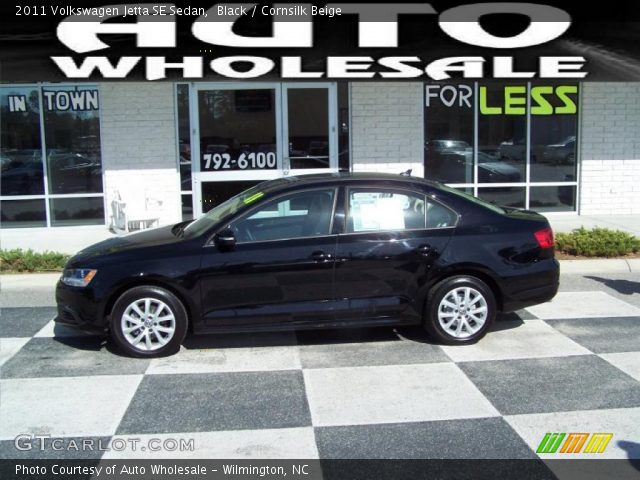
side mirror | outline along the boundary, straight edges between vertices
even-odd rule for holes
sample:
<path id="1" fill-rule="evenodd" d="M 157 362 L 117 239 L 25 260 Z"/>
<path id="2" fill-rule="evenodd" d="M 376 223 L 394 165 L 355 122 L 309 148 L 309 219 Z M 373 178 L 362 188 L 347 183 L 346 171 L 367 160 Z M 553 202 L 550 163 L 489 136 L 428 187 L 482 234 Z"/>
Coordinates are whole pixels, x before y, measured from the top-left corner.
<path id="1" fill-rule="evenodd" d="M 214 241 L 219 250 L 224 251 L 228 251 L 233 250 L 236 244 L 236 240 L 234 232 L 230 228 L 226 228 L 216 234 L 214 238 Z"/>

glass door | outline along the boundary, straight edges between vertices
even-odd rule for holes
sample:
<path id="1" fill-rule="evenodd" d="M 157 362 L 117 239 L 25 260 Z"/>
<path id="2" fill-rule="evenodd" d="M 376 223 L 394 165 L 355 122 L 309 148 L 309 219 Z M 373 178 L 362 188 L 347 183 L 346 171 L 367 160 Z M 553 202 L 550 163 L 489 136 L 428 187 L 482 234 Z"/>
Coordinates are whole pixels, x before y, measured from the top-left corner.
<path id="1" fill-rule="evenodd" d="M 252 82 L 244 84 L 224 83 L 211 83 L 193 84 L 190 97 L 193 155 L 192 189 L 194 198 L 194 216 L 199 216 L 230 197 L 262 181 L 286 176 L 334 171 L 338 171 L 337 138 L 337 104 L 336 85 L 327 83 L 289 84 Z"/>
<path id="2" fill-rule="evenodd" d="M 283 109 L 283 141 L 286 150 L 283 155 L 283 167 L 285 175 L 298 175 L 338 171 L 338 148 L 336 139 L 337 125 L 337 91 L 336 84 L 318 83 L 283 84 L 282 95 Z"/>

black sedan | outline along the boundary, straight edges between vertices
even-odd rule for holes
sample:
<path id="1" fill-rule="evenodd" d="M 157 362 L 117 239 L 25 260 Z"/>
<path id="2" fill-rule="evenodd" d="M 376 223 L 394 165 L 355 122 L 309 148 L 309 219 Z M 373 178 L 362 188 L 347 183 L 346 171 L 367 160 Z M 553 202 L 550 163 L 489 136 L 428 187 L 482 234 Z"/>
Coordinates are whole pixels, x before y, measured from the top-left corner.
<path id="1" fill-rule="evenodd" d="M 82 251 L 70 259 L 57 286 L 58 323 L 86 330 L 108 331 L 120 348 L 132 355 L 148 358 L 177 352 L 187 332 L 198 333 L 267 331 L 289 329 L 377 326 L 422 325 L 435 340 L 449 344 L 468 344 L 485 336 L 498 311 L 506 312 L 550 300 L 557 292 L 560 266 L 554 257 L 553 233 L 546 218 L 534 212 L 501 208 L 433 182 L 407 176 L 376 174 L 328 174 L 286 178 L 262 183 L 224 202 L 199 219 L 103 241 Z"/>

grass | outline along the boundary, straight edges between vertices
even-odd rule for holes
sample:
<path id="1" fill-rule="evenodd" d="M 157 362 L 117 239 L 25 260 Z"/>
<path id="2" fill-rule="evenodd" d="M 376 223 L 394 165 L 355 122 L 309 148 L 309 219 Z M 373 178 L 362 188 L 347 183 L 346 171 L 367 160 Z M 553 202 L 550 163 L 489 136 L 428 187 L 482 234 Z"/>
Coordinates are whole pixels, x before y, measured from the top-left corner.
<path id="1" fill-rule="evenodd" d="M 57 252 L 50 252 L 48 251 L 40 253 L 30 250 L 14 249 L 12 250 L 0 250 L 0 272 L 5 273 L 61 271 L 69 258 L 69 255 L 64 254 Z"/>
<path id="2" fill-rule="evenodd" d="M 573 256 L 607 258 L 626 256 L 638 254 L 640 251 L 640 239 L 629 233 L 623 231 L 597 227 L 589 230 L 582 227 L 569 233 L 556 233 L 556 251 Z"/>

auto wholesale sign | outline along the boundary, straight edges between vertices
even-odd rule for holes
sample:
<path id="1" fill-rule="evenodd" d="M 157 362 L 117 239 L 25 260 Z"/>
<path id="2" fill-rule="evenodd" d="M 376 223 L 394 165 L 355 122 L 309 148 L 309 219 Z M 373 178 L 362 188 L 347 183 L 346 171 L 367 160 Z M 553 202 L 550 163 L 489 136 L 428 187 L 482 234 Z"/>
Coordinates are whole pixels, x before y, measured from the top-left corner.
<path id="1" fill-rule="evenodd" d="M 345 79 L 366 80 L 533 79 L 583 79 L 592 75 L 594 65 L 599 76 L 606 72 L 603 64 L 613 60 L 601 38 L 611 26 L 596 29 L 600 35 L 599 49 L 580 49 L 579 44 L 595 31 L 584 27 L 583 20 L 594 21 L 583 8 L 578 12 L 568 6 L 519 2 L 455 3 L 431 2 L 389 3 L 280 3 L 276 4 L 234 3 L 188 4 L 155 3 L 96 5 L 25 5 L 4 6 L 5 18 L 13 17 L 16 22 L 2 38 L 28 49 L 27 59 L 5 54 L 5 62 L 17 64 L 18 70 L 9 69 L 7 75 L 12 78 L 33 57 L 46 61 L 46 66 L 35 66 L 58 79 L 113 79 L 142 78 L 147 80 L 215 78 L 219 79 L 252 80 L 264 78 L 291 80 Z M 24 43 L 31 38 L 50 38 L 54 41 L 36 52 L 34 43 Z M 640 69 L 627 68 L 621 75 L 628 77 L 638 75 Z M 22 24 L 24 33 L 17 31 Z"/>
<path id="2" fill-rule="evenodd" d="M 224 77 L 238 79 L 255 79 L 277 70 L 283 79 L 333 78 L 374 78 L 401 79 L 427 77 L 433 80 L 448 80 L 453 72 L 460 72 L 463 78 L 522 78 L 523 74 L 515 71 L 513 56 L 503 55 L 492 58 L 477 56 L 449 57 L 437 59 L 424 66 L 419 56 L 327 56 L 325 69 L 303 70 L 301 56 L 283 56 L 276 60 L 262 56 L 236 55 L 209 59 L 202 56 L 185 56 L 174 62 L 163 56 L 125 56 L 112 61 L 106 56 L 94 55 L 110 47 L 98 35 L 131 34 L 136 36 L 138 46 L 148 48 L 177 48 L 176 14 L 199 14 L 190 27 L 192 36 L 213 47 L 306 49 L 314 47 L 313 32 L 315 17 L 322 16 L 348 15 L 358 24 L 358 48 L 395 48 L 399 46 L 399 26 L 401 13 L 434 17 L 441 33 L 468 45 L 502 51 L 542 45 L 563 35 L 571 24 L 571 17 L 566 11 L 540 4 L 512 3 L 489 3 L 464 5 L 437 12 L 430 3 L 410 4 L 389 3 L 372 6 L 361 4 L 339 3 L 320 8 L 307 4 L 284 4 L 272 8 L 255 4 L 243 5 L 217 4 L 206 10 L 189 8 L 178 10 L 175 5 L 116 5 L 105 8 L 81 8 L 60 22 L 57 28 L 57 39 L 75 53 L 86 55 L 77 62 L 72 56 L 52 56 L 51 60 L 62 70 L 67 78 L 87 78 L 96 71 L 105 78 L 125 78 L 137 66 L 143 62 L 147 80 L 166 79 L 168 70 L 181 70 L 183 78 L 203 78 L 205 67 Z M 542 78 L 582 78 L 586 76 L 584 57 L 540 56 L 538 72 Z M 507 37 L 499 37 L 488 32 L 480 23 L 481 17 L 493 14 L 515 14 L 527 16 L 529 24 L 521 33 Z M 272 18 L 272 35 L 265 37 L 251 37 L 236 33 L 233 26 L 246 15 L 254 18 L 263 16 Z M 135 16 L 134 23 L 107 23 L 108 19 Z M 526 72 L 525 76 L 534 76 L 536 72 Z"/>

